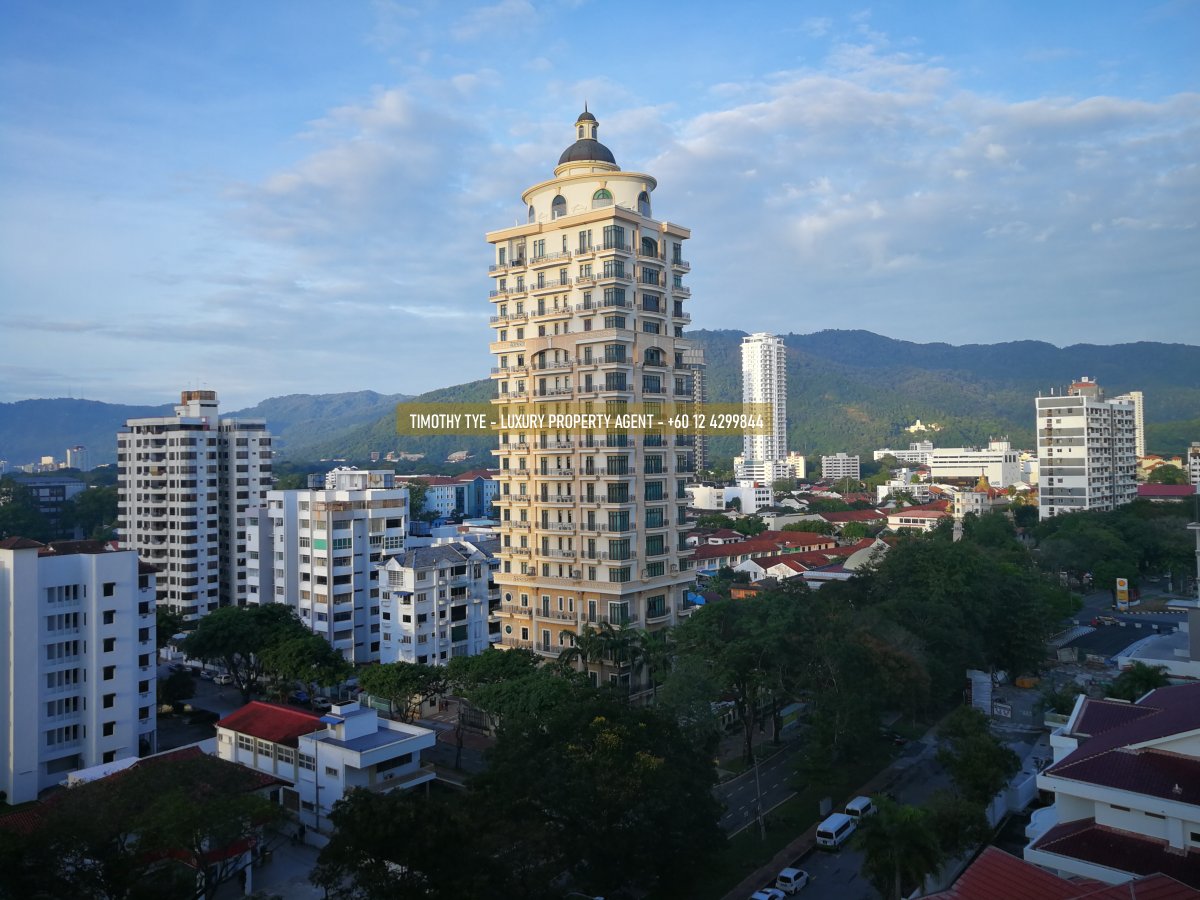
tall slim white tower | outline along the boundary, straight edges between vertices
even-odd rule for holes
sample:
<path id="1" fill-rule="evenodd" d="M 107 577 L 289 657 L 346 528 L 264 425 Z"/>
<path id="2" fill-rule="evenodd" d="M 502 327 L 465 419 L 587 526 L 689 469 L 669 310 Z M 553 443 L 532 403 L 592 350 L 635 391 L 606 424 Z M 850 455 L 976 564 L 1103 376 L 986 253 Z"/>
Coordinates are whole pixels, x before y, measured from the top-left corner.
<path id="1" fill-rule="evenodd" d="M 1133 408 L 1135 435 L 1135 452 L 1138 459 L 1146 457 L 1144 413 L 1144 396 L 1142 391 L 1131 391 L 1113 398 L 1114 401 L 1131 403 Z"/>
<path id="2" fill-rule="evenodd" d="M 692 345 L 682 337 L 690 291 L 681 280 L 690 268 L 682 253 L 690 230 L 653 216 L 650 196 L 658 184 L 651 175 L 620 170 L 611 151 L 597 140 L 598 121 L 586 110 L 574 123 L 573 142 L 562 154 L 551 178 L 524 191 L 527 223 L 487 234 L 493 249 L 491 298 L 497 414 L 611 411 L 635 404 L 693 401 L 695 393 Z M 693 580 L 684 540 L 687 484 L 695 471 L 694 436 L 512 428 L 499 433 L 501 564 L 494 580 L 501 590 L 501 644 L 557 657 L 584 625 L 610 624 L 650 628 L 672 625 L 690 608 L 686 590 Z M 625 683 L 632 674 L 625 665 L 603 664 L 592 675 Z"/>
<path id="3" fill-rule="evenodd" d="M 755 333 L 744 338 L 741 346 L 742 364 L 743 400 L 744 404 L 759 404 L 770 409 L 773 417 L 771 431 L 762 433 L 746 433 L 744 437 L 743 460 L 737 473 L 737 478 L 769 483 L 791 474 L 787 461 L 786 380 L 786 349 L 782 338 L 768 333 Z"/>

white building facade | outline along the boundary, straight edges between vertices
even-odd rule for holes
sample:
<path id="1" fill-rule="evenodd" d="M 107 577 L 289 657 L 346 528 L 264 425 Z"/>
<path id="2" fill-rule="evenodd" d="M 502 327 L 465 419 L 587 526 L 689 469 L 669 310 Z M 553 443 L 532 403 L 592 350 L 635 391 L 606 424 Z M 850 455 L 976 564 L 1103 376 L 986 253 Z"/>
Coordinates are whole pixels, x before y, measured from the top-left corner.
<path id="1" fill-rule="evenodd" d="M 1111 510 L 1136 499 L 1136 477 L 1135 424 L 1133 406 L 1127 402 L 1105 399 L 1099 385 L 1087 377 L 1071 385 L 1066 395 L 1037 396 L 1035 403 L 1039 466 L 1038 484 L 1040 519 L 1085 509 Z"/>
<path id="2" fill-rule="evenodd" d="M 216 391 L 183 391 L 174 416 L 131 419 L 117 436 L 120 533 L 123 544 L 157 569 L 158 602 L 182 614 L 187 621 L 194 621 L 222 605 L 244 604 L 249 599 L 245 573 L 245 510 L 262 504 L 266 492 L 273 483 L 271 438 L 262 420 L 219 420 Z"/>
<path id="3" fill-rule="evenodd" d="M 139 570 L 139 560 L 133 551 L 112 550 L 100 541 L 63 542 L 44 546 L 21 537 L 0 541 L 0 731 L 0 786 L 11 805 L 36 799 L 39 792 L 65 780 L 72 771 L 155 751 L 156 737 L 156 629 L 154 573 Z"/>
<path id="4" fill-rule="evenodd" d="M 335 705 L 329 713 L 319 717 L 307 711 L 254 701 L 216 723 L 218 757 L 272 776 L 291 786 L 283 790 L 282 803 L 295 810 L 306 827 L 329 833 L 329 816 L 334 805 L 353 789 L 381 792 L 411 789 L 436 778 L 432 769 L 422 764 L 421 753 L 433 747 L 437 738 L 433 730 L 378 717 L 377 711 L 354 702 Z"/>
<path id="5" fill-rule="evenodd" d="M 747 432 L 744 436 L 742 459 L 734 474 L 738 480 L 757 481 L 771 483 L 778 479 L 793 477 L 793 473 L 788 464 L 786 398 L 786 349 L 782 338 L 768 333 L 754 333 L 743 338 L 741 346 L 742 370 L 742 397 L 744 405 L 755 404 L 768 410 L 771 416 L 771 429 L 762 433 Z"/>
<path id="6" fill-rule="evenodd" d="M 410 549 L 387 559 L 379 565 L 378 581 L 380 585 L 380 642 L 379 661 L 383 663 L 404 662 L 444 666 L 452 657 L 476 655 L 489 648 L 492 642 L 492 602 L 491 559 L 481 546 L 495 545 L 495 541 L 481 542 L 455 541 L 448 543 Z"/>
<path id="7" fill-rule="evenodd" d="M 358 665 L 379 659 L 379 591 L 375 566 L 386 557 L 403 551 L 408 511 L 408 489 L 400 486 L 376 489 L 269 491 L 266 500 L 267 521 L 263 523 L 260 512 L 252 510 L 247 549 L 247 580 L 250 602 L 280 602 L 289 604 L 310 629 L 326 638 L 347 660 Z"/>
<path id="8" fill-rule="evenodd" d="M 927 460 L 930 471 L 930 480 L 936 482 L 943 479 L 986 477 L 990 484 L 1001 489 L 1022 480 L 1020 453 L 1012 448 L 1008 440 L 992 440 L 986 449 L 962 448 L 938 448 L 930 451 Z"/>
<path id="9" fill-rule="evenodd" d="M 860 479 L 861 466 L 860 459 L 857 455 L 852 456 L 842 452 L 834 455 L 821 457 L 821 476 L 823 480 L 837 480 L 848 478 L 856 480 Z"/>
<path id="10" fill-rule="evenodd" d="M 575 141 L 561 156 L 553 177 L 524 191 L 527 223 L 487 234 L 493 253 L 491 293 L 496 414 L 511 422 L 517 413 L 603 411 L 665 401 L 689 409 L 696 392 L 688 353 L 694 348 L 681 335 L 691 316 L 683 309 L 691 291 L 682 281 L 690 267 L 682 253 L 690 230 L 652 215 L 651 194 L 658 184 L 650 175 L 620 170 L 611 151 L 597 140 L 598 122 L 585 110 L 574 126 Z M 693 580 L 685 541 L 687 486 L 696 469 L 694 435 L 511 427 L 500 430 L 497 451 L 502 546 L 496 580 L 502 594 L 502 644 L 556 657 L 585 624 L 613 621 L 650 628 L 673 625 L 690 607 L 686 592 Z M 623 681 L 629 672 L 612 671 L 605 674 Z"/>
<path id="11" fill-rule="evenodd" d="M 1142 391 L 1132 391 L 1113 397 L 1114 401 L 1129 403 L 1133 409 L 1133 418 L 1135 437 L 1135 456 L 1140 459 L 1146 456 L 1144 408 L 1144 396 Z"/>

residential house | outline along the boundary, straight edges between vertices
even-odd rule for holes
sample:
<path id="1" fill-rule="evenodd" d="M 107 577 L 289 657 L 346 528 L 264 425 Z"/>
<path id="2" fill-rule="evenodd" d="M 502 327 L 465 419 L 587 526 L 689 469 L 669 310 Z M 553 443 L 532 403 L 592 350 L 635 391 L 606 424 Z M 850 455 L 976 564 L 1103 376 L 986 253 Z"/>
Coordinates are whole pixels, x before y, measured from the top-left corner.
<path id="1" fill-rule="evenodd" d="M 1038 776 L 1039 789 L 1055 794 L 1055 804 L 1035 812 L 1025 833 L 1031 840 L 1024 852 L 1025 859 L 1064 875 L 1085 877 L 1109 884 L 1121 884 L 1137 877 L 1160 872 L 1200 889 L 1200 683 L 1156 689 L 1133 703 L 1080 696 L 1066 723 L 1051 735 L 1055 762 Z"/>

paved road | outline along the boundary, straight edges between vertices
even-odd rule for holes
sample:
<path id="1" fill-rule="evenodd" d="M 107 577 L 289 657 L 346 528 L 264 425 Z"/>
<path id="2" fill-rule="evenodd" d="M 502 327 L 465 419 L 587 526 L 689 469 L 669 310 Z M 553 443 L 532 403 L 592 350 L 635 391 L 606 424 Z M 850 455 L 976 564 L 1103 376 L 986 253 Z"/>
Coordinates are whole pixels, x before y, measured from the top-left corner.
<path id="1" fill-rule="evenodd" d="M 794 775 L 796 755 L 801 748 L 801 741 L 792 741 L 771 757 L 761 761 L 758 767 L 757 786 L 761 788 L 761 804 L 764 815 L 772 809 L 784 802 L 796 793 L 791 784 Z M 752 769 L 716 787 L 713 794 L 726 805 L 726 811 L 719 823 L 721 828 L 731 835 L 756 822 L 757 791 L 755 771 Z"/>

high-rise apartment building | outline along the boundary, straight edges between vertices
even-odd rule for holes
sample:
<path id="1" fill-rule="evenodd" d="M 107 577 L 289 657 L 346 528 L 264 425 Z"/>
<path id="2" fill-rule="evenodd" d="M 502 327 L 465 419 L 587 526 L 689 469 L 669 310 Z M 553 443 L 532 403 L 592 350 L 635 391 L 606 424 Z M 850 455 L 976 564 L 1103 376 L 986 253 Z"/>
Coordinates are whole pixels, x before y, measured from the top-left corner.
<path id="1" fill-rule="evenodd" d="M 82 445 L 67 448 L 66 453 L 66 467 L 76 469 L 83 472 L 89 471 L 90 467 L 90 458 L 86 447 Z"/>
<path id="2" fill-rule="evenodd" d="M 1094 380 L 1085 377 L 1072 384 L 1067 393 L 1036 397 L 1035 402 L 1039 471 L 1039 514 L 1042 519 L 1069 512 L 1091 509 L 1110 510 L 1130 502 L 1136 497 L 1136 425 L 1133 403 L 1121 399 L 1106 400 L 1100 387 Z"/>
<path id="3" fill-rule="evenodd" d="M 12 805 L 36 799 L 40 791 L 63 782 L 71 771 L 156 751 L 156 629 L 154 572 L 131 551 L 115 551 L 99 540 L 43 544 L 16 537 L 0 541 L 0 787 Z"/>
<path id="4" fill-rule="evenodd" d="M 1113 398 L 1116 402 L 1127 402 L 1132 406 L 1133 410 L 1135 437 L 1135 455 L 1140 459 L 1146 456 L 1144 410 L 1144 396 L 1142 391 L 1131 391 Z"/>
<path id="5" fill-rule="evenodd" d="M 786 349 L 782 338 L 768 333 L 757 333 L 744 337 L 741 345 L 743 398 L 743 404 L 756 404 L 770 410 L 772 418 L 770 430 L 758 433 L 748 432 L 744 435 L 742 461 L 735 474 L 739 480 L 750 480 L 769 484 L 780 478 L 790 477 L 793 473 L 787 463 L 786 368 Z"/>
<path id="6" fill-rule="evenodd" d="M 380 659 L 379 614 L 380 598 L 376 567 L 380 561 L 403 550 L 408 508 L 408 488 L 396 487 L 392 471 L 336 470 L 331 483 L 348 487 L 318 490 L 268 491 L 265 504 L 266 520 L 259 510 L 251 510 L 247 544 L 247 586 L 252 603 L 286 603 L 296 610 L 302 622 L 325 639 L 351 663 L 360 664 Z M 381 487 L 355 487 L 375 483 Z"/>
<path id="7" fill-rule="evenodd" d="M 217 394 L 212 390 L 183 391 L 174 416 L 131 419 L 117 436 L 120 530 L 123 544 L 157 569 L 158 601 L 193 621 L 222 605 L 245 604 L 248 600 L 245 578 L 246 509 L 260 505 L 273 482 L 271 439 L 263 420 L 219 419 Z"/>
<path id="8" fill-rule="evenodd" d="M 691 231 L 653 215 L 651 195 L 658 184 L 651 175 L 620 170 L 611 151 L 597 140 L 598 121 L 586 110 L 575 123 L 575 141 L 561 155 L 553 177 L 524 191 L 527 223 L 487 234 L 493 249 L 491 301 L 497 413 L 511 423 L 519 413 L 618 412 L 632 405 L 693 401 L 695 389 L 689 344 L 682 336 L 690 317 L 683 309 L 690 292 L 681 279 L 690 270 L 682 251 Z M 611 622 L 651 628 L 673 624 L 688 605 L 686 588 L 693 580 L 684 543 L 687 485 L 695 470 L 695 437 L 683 434 L 512 427 L 500 429 L 497 453 L 502 544 L 496 581 L 501 591 L 502 644 L 556 657 L 584 625 Z M 624 681 L 630 673 L 608 669 L 611 680 Z"/>
<path id="9" fill-rule="evenodd" d="M 1189 483 L 1193 485 L 1200 486 L 1200 442 L 1192 442 L 1187 453 L 1186 460 L 1186 467 Z"/>

